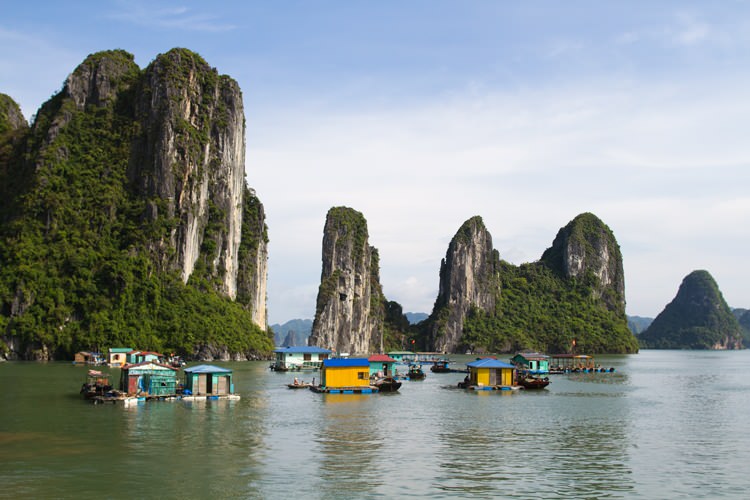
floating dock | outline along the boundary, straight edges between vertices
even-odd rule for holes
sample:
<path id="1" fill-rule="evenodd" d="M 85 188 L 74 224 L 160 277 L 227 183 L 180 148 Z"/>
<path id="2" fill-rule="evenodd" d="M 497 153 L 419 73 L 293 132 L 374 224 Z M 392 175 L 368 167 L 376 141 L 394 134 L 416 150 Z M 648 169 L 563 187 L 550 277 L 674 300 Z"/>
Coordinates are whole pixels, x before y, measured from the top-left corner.
<path id="1" fill-rule="evenodd" d="M 367 394 L 380 392 L 378 388 L 373 386 L 347 387 L 333 387 L 315 386 L 311 386 L 310 390 L 317 393 L 338 394 Z"/>

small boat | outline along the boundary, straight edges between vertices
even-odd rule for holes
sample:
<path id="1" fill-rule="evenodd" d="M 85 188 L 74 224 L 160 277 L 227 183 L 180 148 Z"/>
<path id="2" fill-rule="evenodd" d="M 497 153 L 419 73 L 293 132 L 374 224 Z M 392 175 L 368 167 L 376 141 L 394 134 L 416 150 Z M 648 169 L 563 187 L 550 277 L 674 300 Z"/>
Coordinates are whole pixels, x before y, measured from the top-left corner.
<path id="1" fill-rule="evenodd" d="M 447 360 L 442 360 L 442 359 L 437 361 L 431 366 L 430 370 L 435 373 L 450 373 L 452 370 L 448 367 L 449 361 Z"/>
<path id="2" fill-rule="evenodd" d="M 420 365 L 410 365 L 409 367 L 408 376 L 410 380 L 423 380 L 426 376 Z"/>
<path id="3" fill-rule="evenodd" d="M 401 387 L 402 383 L 397 380 L 394 377 L 387 376 L 378 378 L 372 382 L 373 386 L 378 388 L 380 392 L 396 392 Z"/>
<path id="4" fill-rule="evenodd" d="M 286 386 L 290 389 L 299 389 L 310 388 L 313 384 L 302 382 L 298 383 L 290 383 Z"/>
<path id="5" fill-rule="evenodd" d="M 548 377 L 541 378 L 531 375 L 523 375 L 518 377 L 518 384 L 525 389 L 542 389 L 546 387 L 550 382 Z"/>
<path id="6" fill-rule="evenodd" d="M 308 383 L 303 380 L 299 380 L 295 377 L 294 381 L 291 383 L 287 384 L 288 389 L 300 389 L 309 388 L 313 385 L 312 383 Z"/>
<path id="7" fill-rule="evenodd" d="M 80 393 L 87 399 L 93 399 L 98 397 L 102 397 L 111 392 L 113 388 L 109 381 L 109 375 L 97 370 L 88 370 L 86 379 L 81 388 Z"/>

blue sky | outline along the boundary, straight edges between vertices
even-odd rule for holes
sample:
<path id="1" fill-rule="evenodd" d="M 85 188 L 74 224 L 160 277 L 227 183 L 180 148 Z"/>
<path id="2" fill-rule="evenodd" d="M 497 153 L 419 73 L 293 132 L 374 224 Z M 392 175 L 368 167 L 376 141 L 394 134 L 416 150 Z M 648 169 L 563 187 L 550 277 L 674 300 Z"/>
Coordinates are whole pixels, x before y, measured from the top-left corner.
<path id="1" fill-rule="evenodd" d="M 196 2 L 146 1 L 15 2 L 0 0 L 0 92 L 13 96 L 29 119 L 44 101 L 60 89 L 67 75 L 90 53 L 119 47 L 133 54 L 141 67 L 172 47 L 186 47 L 202 55 L 208 63 L 237 80 L 243 92 L 247 129 L 246 178 L 265 205 L 270 239 L 268 302 L 270 323 L 313 317 L 321 269 L 322 230 L 328 208 L 343 205 L 360 210 L 368 221 L 370 243 L 380 251 L 381 280 L 387 299 L 399 301 L 406 311 L 430 312 L 437 293 L 439 267 L 449 242 L 464 220 L 481 215 L 502 258 L 516 264 L 537 260 L 560 229 L 581 212 L 593 212 L 613 230 L 623 252 L 628 315 L 656 316 L 674 297 L 683 278 L 696 268 L 710 271 L 731 307 L 750 308 L 750 139 L 750 2 L 744 1 L 705 2 L 683 1 L 278 1 Z"/>

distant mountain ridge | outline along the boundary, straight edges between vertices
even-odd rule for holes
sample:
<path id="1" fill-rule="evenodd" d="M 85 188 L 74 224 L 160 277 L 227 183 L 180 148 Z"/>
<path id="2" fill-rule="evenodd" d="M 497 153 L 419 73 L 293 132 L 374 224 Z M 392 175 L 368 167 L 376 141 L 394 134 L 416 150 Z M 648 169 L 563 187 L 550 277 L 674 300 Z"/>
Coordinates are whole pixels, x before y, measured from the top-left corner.
<path id="1" fill-rule="evenodd" d="M 274 342 L 277 347 L 298 346 L 306 346 L 308 338 L 311 332 L 313 321 L 309 319 L 293 319 L 281 324 L 274 324 L 269 327 L 274 333 Z"/>

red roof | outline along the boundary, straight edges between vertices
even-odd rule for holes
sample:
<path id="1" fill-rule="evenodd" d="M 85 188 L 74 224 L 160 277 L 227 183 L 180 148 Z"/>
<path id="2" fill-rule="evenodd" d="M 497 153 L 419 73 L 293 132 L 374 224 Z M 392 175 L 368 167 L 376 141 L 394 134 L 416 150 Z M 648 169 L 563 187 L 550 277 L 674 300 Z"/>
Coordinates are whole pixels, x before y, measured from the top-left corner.
<path id="1" fill-rule="evenodd" d="M 376 354 L 374 355 L 369 357 L 368 360 L 370 362 L 396 362 L 396 360 L 387 355 L 383 354 Z"/>

